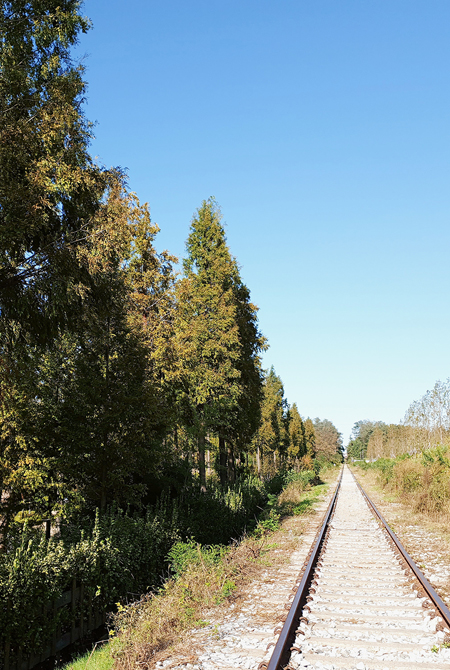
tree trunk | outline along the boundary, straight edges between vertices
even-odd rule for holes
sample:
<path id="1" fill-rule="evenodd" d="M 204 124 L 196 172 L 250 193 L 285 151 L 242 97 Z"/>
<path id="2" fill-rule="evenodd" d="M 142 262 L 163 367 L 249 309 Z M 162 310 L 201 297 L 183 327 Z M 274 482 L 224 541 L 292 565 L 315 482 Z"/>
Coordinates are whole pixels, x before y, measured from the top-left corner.
<path id="1" fill-rule="evenodd" d="M 107 465 L 105 462 L 102 464 L 101 477 L 101 486 L 100 507 L 101 511 L 105 511 L 107 499 L 106 494 L 106 489 L 107 469 Z"/>
<path id="2" fill-rule="evenodd" d="M 227 451 L 227 468 L 228 480 L 231 484 L 235 482 L 235 463 L 234 456 L 233 447 L 229 445 Z"/>
<path id="3" fill-rule="evenodd" d="M 103 512 L 106 507 L 107 499 L 107 488 L 108 462 L 108 431 L 106 428 L 103 435 L 103 448 L 101 468 L 101 487 L 100 508 Z M 110 318 L 108 315 L 107 320 L 107 341 L 105 353 L 105 375 L 106 397 L 104 408 L 105 415 L 107 413 L 110 403 Z"/>
<path id="4" fill-rule="evenodd" d="M 198 456 L 199 468 L 200 488 L 201 492 L 206 492 L 206 479 L 205 456 L 205 436 L 202 432 L 198 438 Z"/>
<path id="5" fill-rule="evenodd" d="M 227 482 L 227 457 L 225 439 L 223 435 L 219 433 L 219 474 L 220 482 L 222 486 L 226 486 Z"/>
<path id="6" fill-rule="evenodd" d="M 261 454 L 259 446 L 258 445 L 256 455 L 257 465 L 257 469 L 258 475 L 260 478 L 261 474 Z"/>

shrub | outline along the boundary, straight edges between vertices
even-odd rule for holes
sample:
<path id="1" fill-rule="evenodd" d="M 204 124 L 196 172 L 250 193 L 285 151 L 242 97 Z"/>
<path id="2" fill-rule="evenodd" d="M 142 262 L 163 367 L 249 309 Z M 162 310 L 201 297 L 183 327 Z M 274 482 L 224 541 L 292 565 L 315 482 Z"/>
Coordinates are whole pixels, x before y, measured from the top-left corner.
<path id="1" fill-rule="evenodd" d="M 379 480 L 383 487 L 386 487 L 395 492 L 416 511 L 424 512 L 433 516 L 445 514 L 450 514 L 450 461 L 446 447 L 439 445 L 415 455 L 404 454 L 396 458 L 388 459 L 379 459 L 373 463 L 369 464 L 370 468 L 377 471 Z"/>

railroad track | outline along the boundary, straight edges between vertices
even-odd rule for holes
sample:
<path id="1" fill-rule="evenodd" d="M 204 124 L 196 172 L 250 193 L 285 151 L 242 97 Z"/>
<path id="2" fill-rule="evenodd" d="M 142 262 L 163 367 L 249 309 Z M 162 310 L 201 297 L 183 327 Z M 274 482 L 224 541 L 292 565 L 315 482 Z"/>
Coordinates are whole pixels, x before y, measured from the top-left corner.
<path id="1" fill-rule="evenodd" d="M 305 562 L 303 574 L 294 588 L 294 598 L 270 660 L 259 665 L 260 670 L 302 669 L 388 670 L 450 670 L 450 612 L 409 556 L 370 500 L 364 493 L 348 468 L 345 466 L 321 528 Z"/>

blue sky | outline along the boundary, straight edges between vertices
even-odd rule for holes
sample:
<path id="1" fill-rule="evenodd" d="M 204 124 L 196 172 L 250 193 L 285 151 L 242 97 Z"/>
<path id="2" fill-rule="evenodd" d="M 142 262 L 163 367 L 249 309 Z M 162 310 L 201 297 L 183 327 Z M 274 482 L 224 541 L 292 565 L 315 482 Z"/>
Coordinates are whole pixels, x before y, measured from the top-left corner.
<path id="1" fill-rule="evenodd" d="M 86 55 L 87 117 L 97 123 L 92 151 L 103 164 L 127 167 L 130 188 L 151 205 L 152 218 L 161 227 L 157 245 L 182 257 L 192 215 L 203 199 L 214 195 L 222 208 L 230 248 L 242 267 L 242 275 L 259 309 L 260 326 L 271 344 L 263 363 L 274 367 L 283 380 L 288 401 L 297 403 L 302 415 L 331 419 L 347 440 L 354 421 L 365 419 L 399 422 L 408 406 L 438 380 L 450 377 L 449 243 L 450 177 L 450 3 L 446 0 L 128 0 L 89 0 L 83 7 L 95 27 L 81 39 L 77 54 Z"/>

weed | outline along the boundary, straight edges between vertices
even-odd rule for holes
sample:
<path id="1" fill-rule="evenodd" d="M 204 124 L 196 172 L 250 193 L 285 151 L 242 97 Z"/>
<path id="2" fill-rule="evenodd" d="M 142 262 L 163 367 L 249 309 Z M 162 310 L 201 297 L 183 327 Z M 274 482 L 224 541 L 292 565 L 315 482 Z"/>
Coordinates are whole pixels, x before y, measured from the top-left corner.
<path id="1" fill-rule="evenodd" d="M 281 515 L 272 508 L 269 513 L 267 517 L 260 520 L 259 521 L 255 530 L 255 534 L 258 536 L 263 536 L 269 532 L 273 532 L 279 529 Z"/>
<path id="2" fill-rule="evenodd" d="M 114 662 L 110 652 L 110 644 L 105 644 L 99 647 L 96 647 L 90 652 L 85 653 L 64 666 L 63 666 L 62 670 L 112 670 Z"/>

